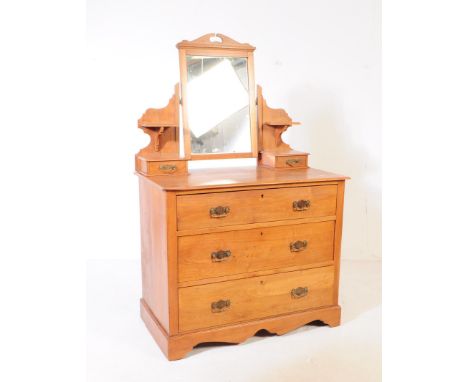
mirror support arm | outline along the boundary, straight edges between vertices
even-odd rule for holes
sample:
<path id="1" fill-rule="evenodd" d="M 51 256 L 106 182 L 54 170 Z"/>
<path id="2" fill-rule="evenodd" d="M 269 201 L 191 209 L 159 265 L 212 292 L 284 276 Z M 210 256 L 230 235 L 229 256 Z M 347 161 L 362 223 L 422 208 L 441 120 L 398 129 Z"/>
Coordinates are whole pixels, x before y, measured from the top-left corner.
<path id="1" fill-rule="evenodd" d="M 138 122 L 138 127 L 151 137 L 149 145 L 139 151 L 135 157 L 135 161 L 136 171 L 144 175 L 160 175 L 161 169 L 163 170 L 168 166 L 174 166 L 174 162 L 186 161 L 180 157 L 179 142 L 179 105 L 180 101 L 179 92 L 179 83 L 174 86 L 174 93 L 167 105 L 163 108 L 158 109 L 154 108 L 147 109 Z M 183 170 L 176 173 L 187 173 L 187 168 L 186 163 L 179 164 L 179 168 Z"/>
<path id="2" fill-rule="evenodd" d="M 260 142 L 259 163 L 261 165 L 278 168 L 307 168 L 308 153 L 298 151 L 294 150 L 282 140 L 282 134 L 291 126 L 301 124 L 293 121 L 284 109 L 273 109 L 268 106 L 262 92 L 262 88 L 258 84 L 257 91 L 258 125 Z"/>

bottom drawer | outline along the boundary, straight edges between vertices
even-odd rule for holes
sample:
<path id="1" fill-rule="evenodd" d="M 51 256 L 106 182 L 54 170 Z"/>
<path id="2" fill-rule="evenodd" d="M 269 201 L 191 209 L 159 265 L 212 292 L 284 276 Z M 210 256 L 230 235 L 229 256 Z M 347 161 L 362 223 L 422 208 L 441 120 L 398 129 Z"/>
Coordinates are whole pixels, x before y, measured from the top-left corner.
<path id="1" fill-rule="evenodd" d="M 180 332 L 239 322 L 319 307 L 333 305 L 334 266 L 325 267 L 270 275 L 183 288 L 179 288 L 179 328 Z"/>

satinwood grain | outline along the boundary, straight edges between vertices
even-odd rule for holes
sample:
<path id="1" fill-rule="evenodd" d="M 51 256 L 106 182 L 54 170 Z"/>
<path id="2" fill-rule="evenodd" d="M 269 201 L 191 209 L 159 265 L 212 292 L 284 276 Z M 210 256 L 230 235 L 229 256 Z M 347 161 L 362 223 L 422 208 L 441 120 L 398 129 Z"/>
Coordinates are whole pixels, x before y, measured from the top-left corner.
<path id="1" fill-rule="evenodd" d="M 337 188 L 334 184 L 325 186 L 298 187 L 262 190 L 256 190 L 233 192 L 200 194 L 194 195 L 183 195 L 177 197 L 177 212 L 178 230 L 195 228 L 212 227 L 290 219 L 296 219 L 334 215 L 336 208 L 336 196 Z M 230 209 L 225 217 L 213 218 L 210 214 L 210 209 L 219 207 L 226 207 Z M 294 201 L 310 201 L 310 207 L 301 211 L 293 210 Z"/>
<path id="2" fill-rule="evenodd" d="M 298 186 L 305 183 L 327 182 L 332 181 L 349 179 L 348 177 L 312 168 L 303 169 L 299 169 L 292 171 L 279 171 L 274 168 L 254 166 L 246 166 L 244 167 L 208 169 L 191 169 L 189 177 L 184 175 L 167 177 L 168 176 L 159 176 L 145 177 L 148 181 L 153 182 L 161 188 L 165 190 L 184 191 L 220 189 L 225 189 L 229 187 L 235 187 L 237 190 L 239 187 L 262 186 L 273 186 L 294 185 Z"/>
<path id="3" fill-rule="evenodd" d="M 187 174 L 187 161 L 183 160 L 168 160 L 159 162 L 155 161 L 147 162 L 147 166 L 146 168 L 148 174 L 157 175 L 170 175 Z"/>
<path id="4" fill-rule="evenodd" d="M 261 228 L 179 237 L 178 242 L 178 266 L 179 282 L 203 279 L 258 271 L 296 266 L 310 266 L 333 260 L 335 221 L 330 221 L 323 222 Z M 291 251 L 290 244 L 299 241 L 307 241 L 306 248 L 296 252 Z M 223 259 L 215 261 L 212 258 L 212 254 L 219 251 L 229 251 L 229 255 Z"/>
<path id="5" fill-rule="evenodd" d="M 236 168 L 228 170 L 207 170 L 189 175 L 140 177 L 143 288 L 142 317 L 153 336 L 169 359 L 180 359 L 197 343 L 207 341 L 241 342 L 255 333 L 255 329 L 266 329 L 280 334 L 316 319 L 321 319 L 331 326 L 339 325 L 338 285 L 342 217 L 343 211 L 344 177 L 312 169 L 288 171 L 277 169 L 261 169 Z M 230 222 L 228 213 L 225 218 L 210 218 L 209 208 L 218 206 L 210 202 L 231 201 L 230 207 L 243 212 Z M 211 252 L 231 247 L 232 257 L 226 262 L 211 263 Z M 283 251 L 289 240 L 307 240 L 309 248 L 297 252 Z M 310 200 L 310 208 L 304 211 L 292 211 L 292 201 L 302 198 Z M 211 304 L 220 300 L 230 300 L 229 308 L 213 314 Z M 308 287 L 308 296 L 296 299 L 291 298 L 291 289 Z M 227 218 L 228 224 L 204 224 L 212 219 L 219 221 Z M 173 189 L 169 178 L 177 180 L 180 189 Z"/>
<path id="6" fill-rule="evenodd" d="M 261 329 L 280 335 L 318 319 L 331 326 L 340 325 L 341 310 L 338 301 L 344 194 L 344 183 L 348 177 L 308 167 L 308 153 L 296 151 L 282 140 L 282 134 L 295 123 L 284 109 L 268 107 L 260 86 L 255 87 L 253 46 L 238 42 L 224 35 L 207 34 L 191 41 L 184 40 L 178 44 L 181 84 L 175 86 L 173 96 L 165 108 L 147 110 L 138 122 L 138 127 L 150 136 L 150 143 L 134 157 L 140 188 L 142 282 L 141 317 L 151 334 L 169 360 L 181 359 L 196 345 L 203 342 L 241 343 Z M 247 57 L 248 71 L 251 151 L 239 153 L 191 154 L 191 135 L 187 110 L 190 100 L 187 96 L 187 54 L 220 57 Z M 187 159 L 222 159 L 256 157 L 258 166 L 250 166 L 210 169 L 193 169 L 189 175 Z M 182 108 L 185 158 L 180 156 L 179 118 L 180 104 Z"/>
<path id="7" fill-rule="evenodd" d="M 181 332 L 233 323 L 309 309 L 314 307 L 329 306 L 333 305 L 334 268 L 331 266 L 300 271 L 281 273 L 270 275 L 183 288 L 179 288 L 179 328 Z M 221 312 L 212 312 L 212 304 L 221 300 L 230 302 L 229 307 Z M 307 293 L 304 297 L 296 298 L 291 297 L 291 291 L 297 288 L 309 288 Z"/>
<path id="8" fill-rule="evenodd" d="M 335 275 L 334 294 L 333 298 L 334 304 L 338 305 L 339 285 L 340 270 L 341 258 L 341 248 L 342 232 L 343 218 L 344 198 L 345 182 L 341 180 L 338 184 L 337 202 L 336 221 L 336 225 L 334 243 L 334 263 Z"/>
<path id="9" fill-rule="evenodd" d="M 166 193 L 149 183 L 140 180 L 140 202 L 141 248 L 142 282 L 143 298 L 151 310 L 157 316 L 159 321 L 166 331 L 169 332 L 169 299 L 168 290 L 169 286 L 168 273 L 169 269 L 167 259 L 167 243 L 166 238 L 167 232 L 167 224 Z"/>
<path id="10" fill-rule="evenodd" d="M 197 344 L 209 342 L 220 342 L 237 344 L 243 342 L 254 335 L 261 330 L 266 330 L 273 334 L 281 335 L 291 331 L 313 321 L 321 321 L 331 327 L 339 326 L 341 317 L 341 308 L 338 306 L 333 306 L 308 310 L 251 321 L 231 325 L 205 329 L 192 332 L 169 336 L 160 324 L 143 299 L 140 299 L 140 305 L 141 317 L 149 331 L 165 355 L 170 360 L 177 360 L 183 358 Z"/>
<path id="11" fill-rule="evenodd" d="M 309 155 L 306 154 L 302 155 L 290 155 L 286 156 L 280 155 L 275 156 L 275 167 L 280 168 L 286 169 L 305 168 L 307 167 L 308 160 L 308 156 Z M 266 157 L 269 154 L 265 154 Z"/>

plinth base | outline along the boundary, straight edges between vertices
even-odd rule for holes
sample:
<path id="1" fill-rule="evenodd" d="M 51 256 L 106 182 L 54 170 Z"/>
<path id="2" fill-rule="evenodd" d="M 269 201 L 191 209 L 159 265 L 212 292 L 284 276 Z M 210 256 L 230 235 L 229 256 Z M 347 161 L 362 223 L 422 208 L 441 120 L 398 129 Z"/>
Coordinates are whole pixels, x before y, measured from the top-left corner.
<path id="1" fill-rule="evenodd" d="M 170 360 L 175 360 L 184 358 L 186 354 L 192 350 L 195 345 L 206 342 L 223 342 L 231 344 L 237 344 L 242 342 L 255 335 L 258 331 L 263 329 L 272 334 L 281 335 L 314 321 L 321 321 L 331 327 L 339 326 L 341 317 L 341 308 L 339 305 L 309 310 L 278 316 L 225 326 L 178 334 L 173 336 L 169 336 L 153 314 L 148 306 L 142 298 L 140 301 L 140 308 L 141 316 L 150 333 L 165 355 Z"/>

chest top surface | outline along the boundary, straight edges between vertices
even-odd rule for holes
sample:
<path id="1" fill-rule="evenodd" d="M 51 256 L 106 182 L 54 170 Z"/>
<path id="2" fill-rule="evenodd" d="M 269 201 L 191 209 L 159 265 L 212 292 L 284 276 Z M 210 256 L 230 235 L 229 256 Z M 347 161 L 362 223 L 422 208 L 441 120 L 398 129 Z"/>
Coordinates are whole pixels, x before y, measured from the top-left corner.
<path id="1" fill-rule="evenodd" d="M 164 190 L 171 191 L 182 191 L 206 189 L 215 189 L 235 187 L 262 186 L 282 185 L 334 181 L 349 179 L 348 177 L 313 168 L 297 169 L 291 171 L 287 171 L 280 169 L 256 166 L 244 166 L 242 167 L 208 169 L 197 169 L 191 170 L 189 174 L 166 176 L 166 175 L 147 177 L 149 176 L 142 176 Z"/>

